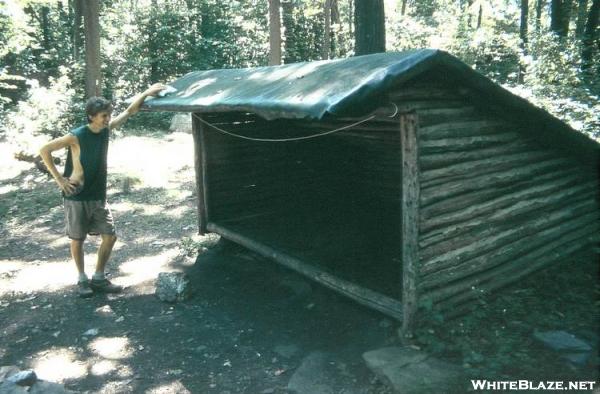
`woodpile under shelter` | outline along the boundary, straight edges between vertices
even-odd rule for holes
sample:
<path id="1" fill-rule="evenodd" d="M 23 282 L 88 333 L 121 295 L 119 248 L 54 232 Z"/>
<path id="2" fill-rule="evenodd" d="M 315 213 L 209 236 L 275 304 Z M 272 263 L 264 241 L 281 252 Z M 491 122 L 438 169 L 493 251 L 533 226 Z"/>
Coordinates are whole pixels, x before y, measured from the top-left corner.
<path id="1" fill-rule="evenodd" d="M 171 83 L 175 93 L 145 101 L 144 110 L 192 112 L 200 233 L 213 232 L 281 263 L 361 303 L 402 321 L 409 327 L 422 303 L 432 303 L 444 310 L 455 311 L 482 291 L 492 291 L 546 266 L 565 260 L 593 259 L 600 232 L 598 171 L 599 143 L 496 84 L 444 51 L 426 49 L 396 53 L 384 53 L 344 59 L 245 69 L 227 69 L 192 72 Z"/>

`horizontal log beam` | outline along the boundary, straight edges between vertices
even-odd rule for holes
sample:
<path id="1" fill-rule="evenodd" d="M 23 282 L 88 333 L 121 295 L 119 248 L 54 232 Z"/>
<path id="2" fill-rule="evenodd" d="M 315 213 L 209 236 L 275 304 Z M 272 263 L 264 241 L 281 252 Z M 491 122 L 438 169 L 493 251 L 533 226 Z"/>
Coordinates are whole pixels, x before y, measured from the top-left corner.
<path id="1" fill-rule="evenodd" d="M 519 215 L 526 215 L 530 211 L 536 211 L 543 209 L 561 208 L 563 202 L 568 202 L 568 198 L 577 197 L 579 192 L 584 193 L 597 189 L 591 181 L 584 182 L 580 179 L 561 178 L 544 182 L 531 187 L 528 185 L 521 188 L 515 193 L 500 193 L 494 198 L 473 202 L 467 207 L 446 213 L 432 212 L 425 209 L 422 215 L 421 228 L 424 234 L 431 230 L 451 226 L 457 226 L 474 220 L 478 218 L 490 225 L 493 218 L 503 218 L 500 220 L 507 220 Z"/>
<path id="2" fill-rule="evenodd" d="M 597 206 L 588 199 L 557 212 L 552 212 L 514 228 L 502 231 L 473 243 L 467 246 L 455 249 L 421 263 L 421 274 L 425 277 L 435 274 L 439 277 L 444 277 L 441 273 L 458 272 L 467 272 L 476 271 L 478 267 L 490 260 L 490 254 L 510 245 L 520 245 L 527 236 L 536 235 L 540 240 L 548 231 L 552 231 L 565 223 L 574 221 L 582 215 L 586 215 L 593 220 L 596 215 Z M 524 243 L 523 248 L 528 246 Z"/>
<path id="3" fill-rule="evenodd" d="M 381 294 L 330 274 L 284 252 L 254 240 L 249 237 L 229 229 L 225 226 L 210 222 L 208 225 L 209 230 L 219 234 L 226 238 L 277 262 L 331 289 L 352 299 L 361 304 L 383 313 L 399 321 L 402 321 L 402 303 L 398 300 Z"/>
<path id="4" fill-rule="evenodd" d="M 473 193 L 490 188 L 499 189 L 504 186 L 514 184 L 548 172 L 558 170 L 563 167 L 572 163 L 568 160 L 563 158 L 558 158 L 535 163 L 522 168 L 518 168 L 505 171 L 482 175 L 472 179 L 452 181 L 444 184 L 443 187 L 429 188 L 423 188 L 421 195 L 421 206 L 425 207 L 439 201 L 455 196 L 468 193 Z"/>
<path id="5" fill-rule="evenodd" d="M 563 237 L 559 237 L 540 248 L 523 255 L 509 264 L 499 266 L 494 269 L 485 272 L 462 283 L 450 286 L 446 285 L 441 289 L 425 292 L 424 297 L 432 300 L 445 309 L 451 308 L 477 296 L 480 291 L 489 292 L 514 282 L 525 276 L 542 268 L 564 260 L 579 253 L 589 256 L 593 254 L 590 246 L 598 240 L 596 225 L 589 225 L 577 231 L 565 233 Z M 591 236 L 595 229 L 597 234 Z"/>

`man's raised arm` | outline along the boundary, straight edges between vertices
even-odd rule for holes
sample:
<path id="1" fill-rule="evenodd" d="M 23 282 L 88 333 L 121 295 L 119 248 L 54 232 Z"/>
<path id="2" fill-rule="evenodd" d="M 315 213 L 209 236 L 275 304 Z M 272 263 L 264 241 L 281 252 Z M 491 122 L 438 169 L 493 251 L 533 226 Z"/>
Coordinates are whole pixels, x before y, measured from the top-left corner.
<path id="1" fill-rule="evenodd" d="M 125 111 L 120 114 L 110 121 L 109 126 L 110 130 L 117 128 L 123 124 L 130 116 L 138 112 L 140 107 L 148 96 L 154 96 L 167 87 L 163 84 L 157 83 L 148 88 L 147 90 L 133 98 L 133 101 Z"/>

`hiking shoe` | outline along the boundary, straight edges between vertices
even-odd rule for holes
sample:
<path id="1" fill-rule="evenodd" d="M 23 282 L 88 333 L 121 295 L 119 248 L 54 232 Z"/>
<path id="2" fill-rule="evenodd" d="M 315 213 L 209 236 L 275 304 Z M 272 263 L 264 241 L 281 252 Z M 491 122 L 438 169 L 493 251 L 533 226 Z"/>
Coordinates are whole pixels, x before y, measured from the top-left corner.
<path id="1" fill-rule="evenodd" d="M 93 290 L 91 289 L 89 281 L 79 281 L 77 284 L 77 294 L 82 298 L 88 298 L 92 296 L 93 296 Z"/>
<path id="2" fill-rule="evenodd" d="M 119 293 L 123 290 L 122 286 L 117 285 L 113 284 L 107 279 L 97 280 L 99 279 L 91 279 L 90 286 L 93 291 L 105 293 Z"/>

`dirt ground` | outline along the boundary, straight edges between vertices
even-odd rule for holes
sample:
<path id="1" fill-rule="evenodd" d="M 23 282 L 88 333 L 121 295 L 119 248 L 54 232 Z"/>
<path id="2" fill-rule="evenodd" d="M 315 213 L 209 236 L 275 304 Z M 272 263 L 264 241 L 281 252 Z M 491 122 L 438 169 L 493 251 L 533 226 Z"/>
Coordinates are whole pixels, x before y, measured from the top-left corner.
<path id="1" fill-rule="evenodd" d="M 310 283 L 293 273 L 242 249 L 218 246 L 202 253 L 196 264 L 193 246 L 206 241 L 210 247 L 219 238 L 215 235 L 197 236 L 195 208 L 192 137 L 188 134 L 176 133 L 160 137 L 130 136 L 111 141 L 109 162 L 109 201 L 116 223 L 119 238 L 109 264 L 110 277 L 116 283 L 127 287 L 122 295 L 98 295 L 86 300 L 75 297 L 76 270 L 69 256 L 60 197 L 54 183 L 27 163 L 7 162 L 1 179 L 2 223 L 0 230 L 0 365 L 14 365 L 35 370 L 40 378 L 65 384 L 68 389 L 85 392 L 111 393 L 115 392 L 272 393 L 286 392 L 287 381 L 306 355 L 316 350 L 326 353 L 344 381 L 337 382 L 340 392 L 386 392 L 384 386 L 377 382 L 362 362 L 361 354 L 395 337 L 391 321 Z M 171 305 L 161 302 L 154 296 L 154 281 L 160 271 L 185 271 L 190 277 L 195 292 L 191 300 Z M 86 271 L 92 273 L 99 239 L 89 236 L 85 249 Z M 4 157 L 12 157 L 9 147 L 4 146 Z M 90 329 L 97 329 L 98 335 L 83 335 Z"/>
<path id="2" fill-rule="evenodd" d="M 108 267 L 111 280 L 127 288 L 123 294 L 80 299 L 75 294 L 76 269 L 69 257 L 60 196 L 54 183 L 27 163 L 12 161 L 13 146 L 1 144 L 0 188 L 0 364 L 35 369 L 40 378 L 64 384 L 70 390 L 93 393 L 287 393 L 289 380 L 307 355 L 318 351 L 325 354 L 334 379 L 327 384 L 336 393 L 385 393 L 390 391 L 363 365 L 362 352 L 397 343 L 396 324 L 378 313 L 372 312 L 246 250 L 221 243 L 202 251 L 196 262 L 195 247 L 200 244 L 215 245 L 216 235 L 197 236 L 194 186 L 192 137 L 187 133 L 124 136 L 111 142 L 109 165 L 109 201 L 116 223 L 119 238 Z M 543 299 L 557 290 L 526 282 L 505 292 L 504 306 L 481 306 L 489 313 L 430 328 L 418 338 L 433 351 L 441 338 L 455 343 L 444 345 L 438 352 L 472 370 L 472 375 L 508 376 L 533 379 L 545 370 L 562 379 L 597 379 L 597 358 L 582 367 L 567 367 L 556 355 L 534 343 L 530 334 L 537 329 L 567 329 L 598 346 L 598 289 L 593 265 L 583 275 L 568 278 L 548 272 L 546 285 L 582 288 L 582 293 Z M 160 271 L 184 271 L 190 276 L 194 294 L 189 301 L 166 305 L 154 296 L 154 282 Z M 92 273 L 99 239 L 91 237 L 85 245 L 86 271 Z M 508 311 L 512 314 L 510 320 L 498 315 Z M 465 381 L 465 393 L 471 386 Z"/>

